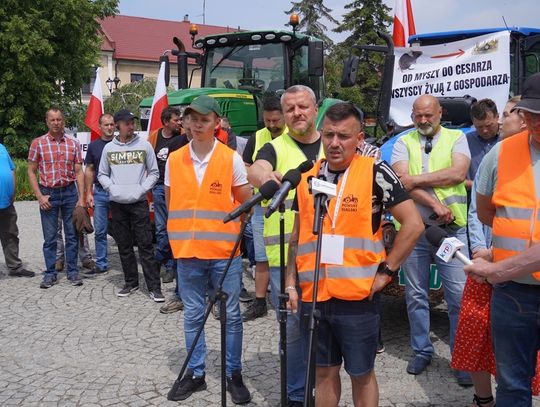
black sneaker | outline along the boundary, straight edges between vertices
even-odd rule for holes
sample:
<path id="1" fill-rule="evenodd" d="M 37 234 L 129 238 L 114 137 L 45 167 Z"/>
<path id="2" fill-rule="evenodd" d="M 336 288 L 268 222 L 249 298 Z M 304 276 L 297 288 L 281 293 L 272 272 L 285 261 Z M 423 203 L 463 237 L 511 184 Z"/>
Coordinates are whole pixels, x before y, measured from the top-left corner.
<path id="1" fill-rule="evenodd" d="M 205 379 L 205 374 L 201 377 L 196 377 L 191 374 L 186 374 L 181 380 L 176 391 L 171 395 L 172 389 L 167 396 L 168 400 L 177 401 L 185 400 L 191 396 L 195 392 L 206 390 L 207 386 Z"/>
<path id="2" fill-rule="evenodd" d="M 45 276 L 42 281 L 40 285 L 40 288 L 45 289 L 47 289 L 51 287 L 57 283 L 57 279 L 56 276 L 52 277 L 48 276 Z"/>
<path id="3" fill-rule="evenodd" d="M 79 276 L 78 275 L 70 278 L 69 277 L 70 284 L 73 286 L 82 286 L 83 284 L 83 282 Z"/>
<path id="4" fill-rule="evenodd" d="M 266 301 L 261 302 L 257 299 L 251 303 L 244 313 L 242 315 L 242 320 L 245 322 L 253 320 L 267 315 L 268 311 Z"/>
<path id="5" fill-rule="evenodd" d="M 165 300 L 165 299 L 160 289 L 156 289 L 149 292 L 149 294 L 150 298 L 156 302 L 164 302 Z"/>
<path id="6" fill-rule="evenodd" d="M 9 271 L 8 274 L 9 276 L 16 277 L 34 277 L 35 275 L 35 273 L 31 271 L 22 268 L 16 271 Z"/>
<path id="7" fill-rule="evenodd" d="M 124 288 L 117 293 L 117 296 L 120 297 L 126 297 L 128 296 L 135 291 L 136 291 L 140 288 L 138 286 L 132 287 L 128 286 L 124 286 Z"/>
<path id="8" fill-rule="evenodd" d="M 98 275 L 103 275 L 108 273 L 108 270 L 106 269 L 101 269 L 96 266 L 90 270 L 84 269 L 81 271 L 81 275 L 85 278 L 92 278 Z"/>
<path id="9" fill-rule="evenodd" d="M 97 275 L 94 273 L 94 269 L 91 269 L 91 270 L 83 268 L 80 272 L 79 274 L 84 278 L 93 278 Z"/>
<path id="10" fill-rule="evenodd" d="M 245 288 L 242 288 L 240 293 L 239 296 L 239 301 L 242 302 L 249 302 L 253 300 L 253 298 Z"/>
<path id="11" fill-rule="evenodd" d="M 238 372 L 232 373 L 232 378 L 227 378 L 227 391 L 230 393 L 233 403 L 238 404 L 245 404 L 251 401 L 251 395 L 249 391 L 242 381 L 242 375 Z"/>

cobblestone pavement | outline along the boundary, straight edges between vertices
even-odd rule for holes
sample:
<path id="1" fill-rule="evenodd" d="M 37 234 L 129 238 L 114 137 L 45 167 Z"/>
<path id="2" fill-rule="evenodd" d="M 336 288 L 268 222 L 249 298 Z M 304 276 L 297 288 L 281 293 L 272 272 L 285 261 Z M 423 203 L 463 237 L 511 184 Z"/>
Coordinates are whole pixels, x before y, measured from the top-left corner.
<path id="1" fill-rule="evenodd" d="M 182 312 L 166 315 L 158 313 L 159 305 L 150 300 L 144 288 L 126 298 L 118 298 L 116 294 L 123 282 L 116 245 L 110 240 L 112 270 L 107 275 L 84 281 L 83 287 L 71 287 L 62 276 L 59 284 L 45 290 L 39 288 L 40 275 L 31 279 L 6 277 L 6 269 L 1 256 L 0 268 L 0 405 L 39 406 L 214 406 L 220 404 L 219 357 L 219 324 L 211 316 L 207 328 L 207 374 L 208 390 L 197 393 L 183 403 L 168 402 L 166 395 L 177 375 L 186 354 L 182 329 Z M 403 301 L 386 297 L 383 302 L 383 336 L 387 351 L 377 357 L 376 370 L 380 388 L 380 406 L 470 406 L 473 389 L 462 389 L 456 384 L 449 366 L 449 353 L 446 315 L 443 308 L 432 312 L 432 336 L 437 354 L 425 373 L 417 377 L 406 374 L 405 369 L 411 353 L 408 343 L 408 324 Z M 275 406 L 279 404 L 279 359 L 277 351 L 278 330 L 274 312 L 269 312 L 269 316 L 244 324 L 243 370 L 244 380 L 254 396 L 249 406 Z M 16 203 L 19 219 L 22 259 L 29 268 L 37 272 L 43 269 L 42 236 L 37 204 L 33 202 Z M 341 406 L 351 406 L 351 391 L 348 379 L 344 374 Z M 163 289 L 167 298 L 172 295 L 174 284 L 166 284 Z M 244 277 L 248 289 L 253 289 L 252 279 Z"/>

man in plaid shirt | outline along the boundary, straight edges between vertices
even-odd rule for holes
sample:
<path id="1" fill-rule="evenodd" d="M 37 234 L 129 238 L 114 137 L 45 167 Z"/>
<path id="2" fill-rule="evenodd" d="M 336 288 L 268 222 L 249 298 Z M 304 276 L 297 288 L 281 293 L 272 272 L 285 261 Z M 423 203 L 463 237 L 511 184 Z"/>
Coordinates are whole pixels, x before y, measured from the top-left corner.
<path id="1" fill-rule="evenodd" d="M 80 145 L 75 139 L 67 137 L 64 132 L 64 115 L 58 108 L 50 108 L 46 114 L 46 124 L 48 128 L 48 133 L 33 140 L 28 154 L 28 175 L 30 184 L 39 203 L 42 227 L 44 239 L 43 250 L 46 268 L 40 287 L 46 289 L 57 283 L 57 274 L 55 267 L 57 242 L 58 218 L 61 215 L 64 225 L 67 268 L 67 276 L 72 285 L 77 286 L 82 285 L 82 281 L 79 277 L 77 262 L 78 241 L 72 221 L 72 216 L 75 206 L 83 206 L 84 186 L 84 177 L 82 169 L 82 159 Z M 39 171 L 39 182 L 35 172 Z"/>

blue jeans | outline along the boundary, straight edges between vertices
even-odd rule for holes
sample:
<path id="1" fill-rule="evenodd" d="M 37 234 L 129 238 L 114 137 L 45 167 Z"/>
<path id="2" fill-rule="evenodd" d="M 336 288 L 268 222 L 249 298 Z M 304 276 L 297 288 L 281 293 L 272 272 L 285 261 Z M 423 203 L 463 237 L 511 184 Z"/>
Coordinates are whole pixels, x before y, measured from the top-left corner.
<path id="1" fill-rule="evenodd" d="M 61 216 L 65 234 L 65 254 L 67 266 L 67 276 L 71 279 L 78 277 L 77 257 L 78 249 L 78 239 L 72 221 L 72 215 L 78 199 L 78 193 L 75 182 L 66 187 L 56 188 L 48 188 L 40 185 L 40 190 L 43 195 L 49 195 L 49 202 L 52 208 L 48 210 L 40 210 L 42 229 L 44 238 L 43 251 L 46 268 L 44 278 L 56 278 L 56 272 L 55 268 L 57 245 L 58 217 Z"/>
<path id="2" fill-rule="evenodd" d="M 179 283 L 181 297 L 184 304 L 184 326 L 186 349 L 190 350 L 197 332 L 203 323 L 206 305 L 206 295 L 210 281 L 212 287 L 217 287 L 228 260 L 207 260 L 191 258 L 189 259 L 177 259 L 177 279 Z M 241 262 L 241 257 L 238 256 L 233 260 L 223 283 L 223 291 L 229 295 L 226 304 L 227 321 L 226 332 L 226 373 L 227 377 L 231 377 L 233 372 L 240 372 L 242 368 L 241 361 L 243 330 L 239 301 L 240 285 L 240 279 L 242 271 Z M 205 359 L 207 351 L 205 341 L 204 330 L 198 341 L 188 365 L 195 376 L 202 376 L 205 371 Z"/>
<path id="3" fill-rule="evenodd" d="M 156 249 L 155 253 L 156 259 L 160 264 L 164 264 L 167 270 L 174 270 L 174 262 L 168 238 L 167 229 L 168 213 L 165 200 L 164 187 L 163 183 L 155 186 L 152 190 L 156 241 Z"/>
<path id="4" fill-rule="evenodd" d="M 423 232 L 413 251 L 403 265 L 405 276 L 405 293 L 410 329 L 411 347 L 416 355 L 430 359 L 435 351 L 429 336 L 430 328 L 429 291 L 430 265 L 433 261 L 437 266 L 443 286 L 445 299 L 448 305 L 448 310 L 450 326 L 450 349 L 453 350 L 455 336 L 459 314 L 462 295 L 466 279 L 462 264 L 456 258 L 449 263 L 445 263 L 435 255 L 438 248 L 429 243 Z M 461 228 L 450 235 L 456 237 L 464 243 L 467 249 L 466 228 Z"/>
<path id="5" fill-rule="evenodd" d="M 497 371 L 497 387 L 496 396 L 497 406 L 523 407 L 532 405 L 531 381 L 535 373 L 537 352 L 540 347 L 540 286 L 507 282 L 494 286 L 491 304 L 491 311 L 492 333 Z"/>
<path id="6" fill-rule="evenodd" d="M 96 258 L 96 267 L 102 270 L 108 270 L 108 252 L 107 239 L 108 225 L 109 203 L 109 197 L 107 192 L 99 185 L 95 185 L 94 190 L 94 210 L 93 214 L 95 238 Z"/>
<path id="7" fill-rule="evenodd" d="M 303 352 L 302 339 L 300 331 L 301 315 L 300 310 L 302 305 L 299 302 L 298 313 L 291 313 L 287 315 L 287 393 L 290 400 L 297 401 L 303 401 L 305 388 L 306 362 Z M 280 285 L 280 267 L 270 267 L 271 300 L 278 318 Z"/>
<path id="8" fill-rule="evenodd" d="M 264 214 L 263 209 L 260 204 L 254 206 L 253 214 L 251 220 L 252 232 L 254 248 L 254 256 L 256 262 L 267 262 L 266 250 L 264 242 L 263 229 L 264 231 Z"/>
<path id="9" fill-rule="evenodd" d="M 250 266 L 254 266 L 256 262 L 255 261 L 255 256 L 254 241 L 252 225 L 251 221 L 246 224 L 243 236 L 243 247 L 245 256 L 248 258 Z"/>

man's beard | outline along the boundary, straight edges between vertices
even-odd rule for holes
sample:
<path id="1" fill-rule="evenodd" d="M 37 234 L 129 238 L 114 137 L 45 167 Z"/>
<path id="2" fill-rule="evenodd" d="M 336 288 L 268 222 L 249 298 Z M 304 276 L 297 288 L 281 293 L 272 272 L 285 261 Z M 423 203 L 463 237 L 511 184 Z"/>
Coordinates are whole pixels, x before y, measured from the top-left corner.
<path id="1" fill-rule="evenodd" d="M 435 131 L 435 128 L 433 127 L 434 126 L 430 124 L 422 127 L 418 126 L 416 126 L 417 130 L 421 135 L 426 136 L 433 136 Z"/>
<path id="2" fill-rule="evenodd" d="M 283 128 L 277 127 L 267 127 L 267 129 L 268 129 L 270 133 L 274 134 L 278 134 L 282 132 Z"/>

